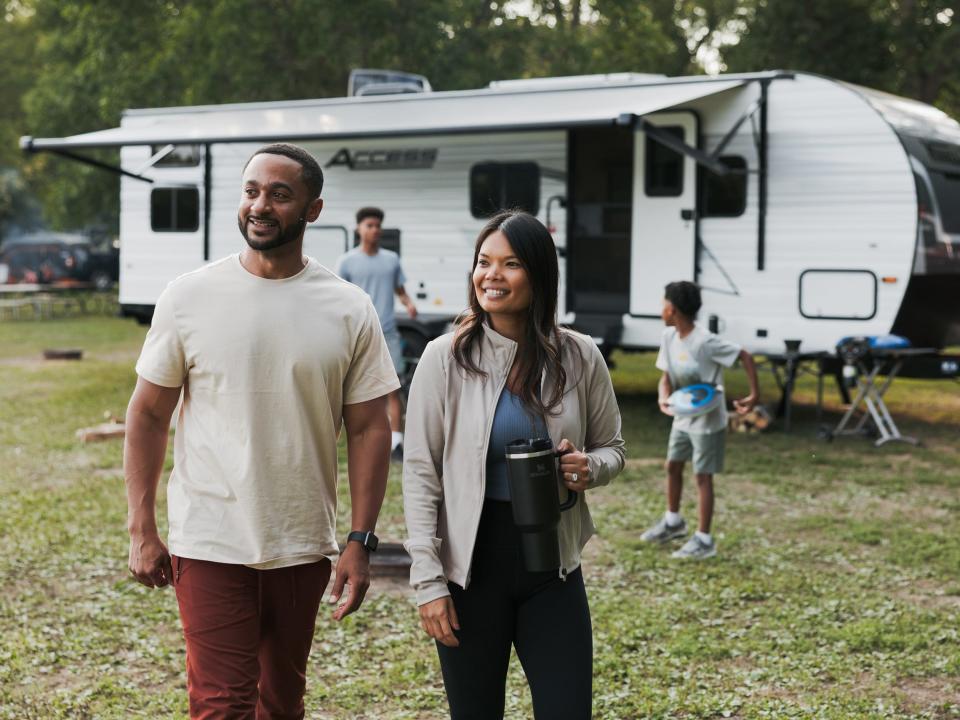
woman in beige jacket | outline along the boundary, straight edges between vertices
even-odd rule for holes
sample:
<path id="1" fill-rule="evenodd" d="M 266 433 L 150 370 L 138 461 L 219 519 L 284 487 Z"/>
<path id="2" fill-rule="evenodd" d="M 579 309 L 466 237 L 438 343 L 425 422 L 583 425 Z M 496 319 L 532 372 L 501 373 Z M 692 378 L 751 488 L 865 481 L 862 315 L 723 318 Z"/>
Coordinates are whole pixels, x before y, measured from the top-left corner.
<path id="1" fill-rule="evenodd" d="M 469 309 L 456 331 L 432 341 L 423 353 L 411 385 L 407 414 L 403 488 L 408 537 L 405 545 L 412 558 L 411 577 L 424 630 L 436 641 L 452 718 L 502 718 L 506 677 L 511 645 L 515 647 L 530 686 L 536 718 L 590 718 L 592 697 L 592 636 L 589 611 L 580 565 L 580 552 L 594 531 L 584 491 L 605 484 L 623 468 L 624 454 L 619 410 L 605 363 L 592 339 L 555 325 L 559 274 L 555 247 L 547 228 L 527 213 L 507 212 L 495 216 L 482 230 L 475 246 Z M 517 437 L 547 437 L 554 441 L 565 487 L 580 494 L 580 501 L 561 515 L 559 534 L 561 566 L 557 572 L 530 572 L 525 569 L 511 507 L 503 445 Z"/>

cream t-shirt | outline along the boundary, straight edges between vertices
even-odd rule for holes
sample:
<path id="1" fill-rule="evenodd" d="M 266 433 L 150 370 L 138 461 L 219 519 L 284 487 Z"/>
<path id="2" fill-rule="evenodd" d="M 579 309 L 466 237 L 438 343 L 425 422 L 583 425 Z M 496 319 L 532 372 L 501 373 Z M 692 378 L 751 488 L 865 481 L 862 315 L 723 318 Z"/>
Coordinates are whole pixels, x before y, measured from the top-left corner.
<path id="1" fill-rule="evenodd" d="M 145 380 L 166 387 L 184 386 L 174 443 L 174 467 L 168 483 L 169 552 L 182 557 L 266 568 L 299 564 L 338 555 L 336 536 L 337 438 L 342 424 L 342 405 L 363 402 L 392 392 L 400 385 L 369 296 L 312 259 L 298 275 L 275 281 L 246 272 L 235 254 L 175 279 L 161 295 L 135 371 Z"/>

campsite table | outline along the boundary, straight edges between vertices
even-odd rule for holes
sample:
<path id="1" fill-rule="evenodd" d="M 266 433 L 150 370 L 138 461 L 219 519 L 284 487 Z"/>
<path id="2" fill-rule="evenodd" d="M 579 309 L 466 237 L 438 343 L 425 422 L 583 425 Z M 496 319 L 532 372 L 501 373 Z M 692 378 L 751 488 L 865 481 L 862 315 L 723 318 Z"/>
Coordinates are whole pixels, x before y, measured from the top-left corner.
<path id="1" fill-rule="evenodd" d="M 793 390 L 798 376 L 804 374 L 815 375 L 817 379 L 817 421 L 819 422 L 822 404 L 823 386 L 823 360 L 830 356 L 825 352 L 817 352 L 805 353 L 797 351 L 789 351 L 782 355 L 768 356 L 773 376 L 781 393 L 781 397 L 776 412 L 776 417 L 782 417 L 784 433 L 790 431 L 792 400 Z"/>
<path id="2" fill-rule="evenodd" d="M 861 435 L 868 430 L 867 422 L 871 422 L 879 436 L 874 444 L 879 447 L 889 442 L 898 441 L 918 445 L 919 441 L 915 438 L 901 434 L 884 401 L 883 397 L 907 360 L 913 357 L 936 354 L 937 350 L 924 348 L 903 348 L 899 349 L 876 349 L 852 362 L 858 372 L 856 393 L 848 409 L 835 428 L 826 433 L 827 440 L 842 435 Z M 861 414 L 854 424 L 856 414 L 859 409 Z M 881 374 L 886 377 L 882 380 L 878 378 Z"/>

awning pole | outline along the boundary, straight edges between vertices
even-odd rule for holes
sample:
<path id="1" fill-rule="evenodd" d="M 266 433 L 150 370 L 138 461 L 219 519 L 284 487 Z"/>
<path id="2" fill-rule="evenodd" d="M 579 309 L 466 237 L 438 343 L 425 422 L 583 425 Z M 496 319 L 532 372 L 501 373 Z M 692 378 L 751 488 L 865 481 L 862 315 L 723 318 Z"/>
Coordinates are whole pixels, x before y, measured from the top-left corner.
<path id="1" fill-rule="evenodd" d="M 41 152 L 49 152 L 69 159 L 124 176 L 152 184 L 154 180 L 99 160 L 74 153 L 70 151 L 59 148 L 35 148 L 32 143 L 32 138 L 21 138 L 21 149 L 26 152 L 36 153 Z"/>
<path id="2" fill-rule="evenodd" d="M 766 79 L 760 82 L 760 144 L 759 148 L 758 221 L 757 271 L 765 271 L 765 240 L 767 201 L 768 164 L 768 90 L 770 81 Z"/>

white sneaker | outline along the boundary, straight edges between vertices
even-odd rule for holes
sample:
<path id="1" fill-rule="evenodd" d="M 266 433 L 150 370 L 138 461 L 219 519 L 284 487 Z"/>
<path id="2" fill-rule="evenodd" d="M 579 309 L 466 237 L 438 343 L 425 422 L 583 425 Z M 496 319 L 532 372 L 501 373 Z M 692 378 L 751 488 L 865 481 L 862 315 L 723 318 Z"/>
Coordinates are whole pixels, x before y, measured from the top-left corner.
<path id="1" fill-rule="evenodd" d="M 712 541 L 708 543 L 703 540 L 695 534 L 678 550 L 672 553 L 670 557 L 681 559 L 690 559 L 701 560 L 716 556 L 716 543 Z"/>
<path id="2" fill-rule="evenodd" d="M 664 543 L 674 539 L 684 537 L 687 533 L 687 525 L 685 520 L 681 518 L 680 522 L 675 525 L 668 525 L 665 518 L 661 518 L 657 523 L 642 534 L 640 539 L 645 542 L 651 542 Z"/>

